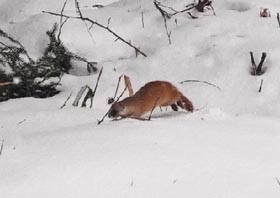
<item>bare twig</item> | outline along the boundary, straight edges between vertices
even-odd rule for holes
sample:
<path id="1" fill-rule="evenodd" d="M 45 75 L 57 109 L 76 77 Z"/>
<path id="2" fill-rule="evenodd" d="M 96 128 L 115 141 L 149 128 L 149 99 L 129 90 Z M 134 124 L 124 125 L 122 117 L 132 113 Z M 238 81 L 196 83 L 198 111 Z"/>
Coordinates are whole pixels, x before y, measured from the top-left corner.
<path id="1" fill-rule="evenodd" d="M 93 104 L 93 100 L 96 93 L 96 92 L 100 79 L 103 69 L 103 67 L 102 67 L 97 78 L 96 84 L 94 90 L 92 90 L 88 85 L 87 88 L 89 89 L 87 94 L 84 99 L 82 105 L 82 107 L 86 107 L 86 101 L 90 98 L 91 103 L 90 104 L 90 108 L 92 108 Z"/>
<path id="2" fill-rule="evenodd" d="M 17 124 L 18 125 L 20 125 L 26 121 L 26 119 L 24 119 Z"/>
<path id="3" fill-rule="evenodd" d="M 91 104 L 90 109 L 92 106 L 94 97 L 96 93 L 97 88 L 100 80 L 101 75 L 103 71 L 103 67 L 102 67 L 97 78 L 97 81 L 93 92 L 93 96 L 91 98 Z"/>
<path id="4" fill-rule="evenodd" d="M 100 9 L 105 7 L 104 6 L 100 4 L 96 4 L 91 7 L 96 8 Z"/>
<path id="5" fill-rule="evenodd" d="M 186 8 L 182 10 L 176 10 L 173 8 L 169 6 L 164 5 L 159 2 L 155 0 L 154 3 L 156 2 L 158 6 L 162 11 L 164 14 L 165 12 L 167 16 L 168 14 L 169 19 L 173 16 L 174 16 L 181 13 L 187 12 L 195 8 L 197 6 L 193 3 L 189 4 L 186 6 L 185 6 Z M 168 12 L 162 9 L 162 8 L 166 8 L 168 9 L 173 13 L 168 13 Z"/>
<path id="6" fill-rule="evenodd" d="M 265 71 L 262 70 L 263 65 L 267 55 L 264 51 L 262 54 L 262 56 L 260 61 L 258 65 L 259 66 L 256 66 L 253 54 L 253 52 L 250 52 L 251 61 L 252 65 L 252 69 L 251 74 L 254 75 L 262 75 Z"/>
<path id="7" fill-rule="evenodd" d="M 55 16 L 64 17 L 68 17 L 69 19 L 73 19 L 85 21 L 89 22 L 93 25 L 95 25 L 103 29 L 104 29 L 117 38 L 117 40 L 119 40 L 126 44 L 127 45 L 132 48 L 138 53 L 145 57 L 147 57 L 148 56 L 137 47 L 132 44 L 128 41 L 123 38 L 118 34 L 113 31 L 113 30 L 106 26 L 102 25 L 102 24 L 87 17 L 79 16 L 73 16 L 62 14 L 46 11 L 41 11 L 44 13 L 49 14 Z"/>
<path id="8" fill-rule="evenodd" d="M 258 92 L 260 93 L 262 90 L 263 80 L 262 78 L 261 82 Z"/>
<path id="9" fill-rule="evenodd" d="M 88 86 L 86 86 L 88 90 L 88 91 L 85 97 L 84 98 L 83 102 L 82 103 L 81 107 L 86 107 L 86 103 L 89 98 L 91 98 L 91 97 L 93 93 L 92 89 Z M 92 105 L 92 100 L 91 102 L 91 107 Z"/>
<path id="10" fill-rule="evenodd" d="M 168 30 L 167 23 L 167 19 L 170 19 L 171 17 L 172 16 L 160 7 L 160 3 L 158 1 L 154 0 L 154 4 L 157 9 L 158 9 L 162 16 L 164 23 L 164 25 L 167 37 L 168 37 L 169 44 L 171 44 L 171 31 Z"/>
<path id="11" fill-rule="evenodd" d="M 79 101 L 81 98 L 83 94 L 87 88 L 87 86 L 83 86 L 83 88 L 82 86 L 76 97 L 72 105 L 76 107 L 78 106 Z"/>
<path id="12" fill-rule="evenodd" d="M 59 31 L 57 37 L 58 41 L 62 41 L 60 39 L 60 34 L 61 36 L 63 26 L 67 21 L 67 20 L 70 18 L 66 17 L 61 16 L 60 20 L 60 24 Z M 61 15 L 63 15 L 63 13 L 67 4 L 68 0 L 65 0 L 65 1 L 61 10 Z M 65 18 L 64 20 L 62 19 Z"/>
<path id="13" fill-rule="evenodd" d="M 200 111 L 207 107 L 209 105 L 207 104 L 203 106 L 194 110 L 195 111 Z"/>
<path id="14" fill-rule="evenodd" d="M 117 86 L 115 92 L 114 97 L 110 98 L 109 97 L 108 104 L 110 104 L 114 102 L 117 95 L 121 79 L 124 78 L 125 88 L 126 86 L 129 92 L 129 96 L 133 96 L 134 94 L 134 92 L 132 88 L 131 82 L 129 77 L 123 74 L 123 75 L 120 76 L 118 80 Z"/>
<path id="15" fill-rule="evenodd" d="M 216 88 L 221 91 L 221 88 L 218 86 L 212 83 L 206 81 L 194 80 L 184 80 L 186 81 L 181 81 L 180 84 L 182 84 L 188 82 L 202 83 L 210 85 Z"/>
<path id="16" fill-rule="evenodd" d="M 75 0 L 75 3 L 76 11 L 79 16 L 79 17 L 83 18 L 82 12 L 81 12 L 78 0 Z M 92 33 L 90 31 L 91 28 L 89 28 L 85 20 L 82 20 L 84 23 L 88 33 L 93 43 L 95 43 Z"/>
<path id="17" fill-rule="evenodd" d="M 280 27 L 280 16 L 278 11 L 277 15 L 277 19 L 279 27 Z"/>
<path id="18" fill-rule="evenodd" d="M 250 52 L 250 56 L 252 65 L 252 70 L 253 70 L 252 72 L 255 76 L 256 74 L 257 67 L 254 59 L 253 52 Z"/>
<path id="19" fill-rule="evenodd" d="M 141 12 L 141 16 L 142 26 L 143 29 L 145 27 L 144 20 L 144 12 Z"/>
<path id="20" fill-rule="evenodd" d="M 100 125 L 108 115 L 111 108 L 111 106 L 102 118 L 101 120 L 96 120 L 98 121 L 97 125 Z M 117 99 L 116 102 L 118 102 L 123 95 L 127 89 L 127 88 L 126 86 L 120 95 Z"/>
<path id="21" fill-rule="evenodd" d="M 4 139 L 2 139 L 2 141 L 0 151 L 0 157 L 2 155 L 4 144 Z"/>
<path id="22" fill-rule="evenodd" d="M 279 186 L 280 186 L 280 182 L 278 178 L 277 177 L 275 178 Z"/>
<path id="23" fill-rule="evenodd" d="M 71 97 L 72 96 L 72 92 L 67 98 L 66 100 L 60 108 L 60 109 L 64 108 Z"/>
<path id="24" fill-rule="evenodd" d="M 262 54 L 262 55 L 260 63 L 258 65 L 256 72 L 258 74 L 262 74 L 263 72 L 262 71 L 262 67 L 267 55 L 264 51 Z"/>

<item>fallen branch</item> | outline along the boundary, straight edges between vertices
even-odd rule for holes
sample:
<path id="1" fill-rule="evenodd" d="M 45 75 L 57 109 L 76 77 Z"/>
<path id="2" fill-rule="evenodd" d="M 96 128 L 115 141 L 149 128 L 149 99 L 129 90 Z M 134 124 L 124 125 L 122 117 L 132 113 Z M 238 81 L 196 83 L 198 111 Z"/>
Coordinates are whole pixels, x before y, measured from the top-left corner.
<path id="1" fill-rule="evenodd" d="M 182 84 L 188 82 L 202 83 L 210 85 L 216 88 L 221 91 L 221 88 L 218 86 L 212 83 L 206 81 L 194 80 L 184 80 L 186 81 L 181 81 L 180 84 Z"/>
<path id="2" fill-rule="evenodd" d="M 46 11 L 42 11 L 42 13 L 49 14 L 55 16 L 64 17 L 69 19 L 73 19 L 85 21 L 89 22 L 93 25 L 95 25 L 103 29 L 104 29 L 117 38 L 117 40 L 119 40 L 121 41 L 135 50 L 136 53 L 137 51 L 137 54 L 141 54 L 142 56 L 147 57 L 147 55 L 138 48 L 133 45 L 130 41 L 127 41 L 118 34 L 116 33 L 111 29 L 107 26 L 103 25 L 102 24 L 87 17 L 79 16 L 73 16 L 62 14 L 57 13 L 53 12 Z"/>

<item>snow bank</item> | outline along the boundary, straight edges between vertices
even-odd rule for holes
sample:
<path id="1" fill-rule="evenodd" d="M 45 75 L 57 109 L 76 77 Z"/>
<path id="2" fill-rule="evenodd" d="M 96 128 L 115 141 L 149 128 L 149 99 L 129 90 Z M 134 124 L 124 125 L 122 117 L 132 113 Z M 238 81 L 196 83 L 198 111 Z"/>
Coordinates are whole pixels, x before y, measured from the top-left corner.
<path id="1" fill-rule="evenodd" d="M 193 20 L 186 14 L 179 15 L 168 22 L 172 43 L 169 45 L 160 13 L 155 9 L 151 0 L 133 1 L 126 0 L 116 1 L 92 1 L 81 0 L 80 4 L 84 15 L 106 25 L 110 17 L 110 28 L 143 50 L 149 56 L 136 58 L 133 50 L 119 41 L 115 43 L 115 38 L 106 31 L 94 26 L 91 30 L 93 41 L 89 35 L 85 23 L 77 20 L 69 20 L 63 29 L 62 40 L 70 50 L 93 61 L 97 61 L 104 69 L 94 102 L 94 109 L 71 107 L 72 98 L 64 109 L 59 109 L 71 92 L 75 95 L 81 87 L 86 84 L 94 87 L 97 75 L 83 76 L 65 75 L 62 80 L 61 94 L 45 100 L 30 98 L 11 100 L 0 104 L 0 142 L 4 140 L 3 152 L 0 158 L 0 193 L 4 198 L 31 197 L 189 197 L 279 197 L 280 189 L 274 177 L 279 177 L 280 168 L 279 153 L 280 80 L 279 75 L 279 29 L 276 19 L 276 13 L 280 8 L 280 3 L 272 0 L 238 0 L 214 1 L 216 16 L 210 11 L 203 13 L 192 13 L 200 18 Z M 109 107 L 105 101 L 113 95 L 118 77 L 124 73 L 130 76 L 135 91 L 150 80 L 168 80 L 178 87 L 186 96 L 192 100 L 196 108 L 204 108 L 192 114 L 184 111 L 172 112 L 170 108 L 162 111 L 156 109 L 151 122 L 143 122 L 129 119 L 118 121 L 105 120 L 100 126 L 96 126 L 97 122 L 105 113 Z M 59 18 L 41 13 L 42 10 L 59 12 L 64 1 L 26 0 L 16 1 L 0 0 L 0 15 L 1 27 L 21 41 L 34 57 L 39 57 L 47 43 L 45 33 Z M 266 71 L 264 75 L 256 77 L 250 75 L 250 51 L 254 52 L 255 60 L 259 61 L 262 52 L 267 52 L 268 58 L 265 63 Z M 272 18 L 262 18 L 258 17 L 261 6 L 270 8 Z M 219 86 L 221 90 L 203 83 L 192 83 L 178 84 L 184 80 L 196 80 L 207 81 Z M 179 9 L 187 3 L 177 1 L 163 1 L 167 5 Z M 64 13 L 76 16 L 73 0 L 69 2 Z M 92 8 L 92 5 L 101 3 L 107 6 L 101 9 Z M 261 80 L 264 82 L 262 92 L 258 92 Z M 146 28 L 142 27 L 141 16 L 142 11 Z"/>

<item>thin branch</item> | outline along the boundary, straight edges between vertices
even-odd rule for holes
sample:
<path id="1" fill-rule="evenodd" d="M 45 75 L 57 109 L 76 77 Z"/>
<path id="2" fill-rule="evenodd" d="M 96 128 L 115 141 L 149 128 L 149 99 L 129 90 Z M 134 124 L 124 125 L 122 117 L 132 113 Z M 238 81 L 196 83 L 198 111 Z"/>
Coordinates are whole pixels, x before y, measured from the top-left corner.
<path id="1" fill-rule="evenodd" d="M 279 186 L 280 186 L 280 182 L 278 178 L 277 177 L 275 178 Z"/>
<path id="2" fill-rule="evenodd" d="M 93 25 L 95 25 L 101 28 L 106 30 L 117 38 L 117 40 L 119 40 L 126 44 L 132 48 L 140 54 L 145 57 L 147 57 L 147 55 L 129 42 L 130 41 L 127 41 L 118 34 L 116 33 L 108 27 L 105 26 L 87 17 L 75 16 L 71 16 L 63 14 L 61 15 L 62 14 L 46 11 L 42 11 L 42 13 L 51 14 L 49 15 L 57 16 L 62 17 L 60 16 L 67 17 L 70 19 L 73 19 L 87 21 L 91 23 Z"/>
<path id="3" fill-rule="evenodd" d="M 60 24 L 59 31 L 57 37 L 58 41 L 60 42 L 61 41 L 60 38 L 62 31 L 62 29 L 64 25 L 67 21 L 69 18 L 66 17 L 64 21 L 63 18 L 65 17 L 61 16 L 60 19 Z M 65 0 L 65 1 L 61 10 L 61 15 L 63 15 L 63 13 L 67 4 L 68 0 Z"/>
<path id="4" fill-rule="evenodd" d="M 102 118 L 101 120 L 96 120 L 98 121 L 97 125 L 100 125 L 108 115 L 111 108 L 111 106 Z M 116 102 L 118 102 L 123 95 L 127 89 L 127 88 L 126 86 L 120 95 L 117 99 Z"/>
<path id="5" fill-rule="evenodd" d="M 262 90 L 263 80 L 262 78 L 261 82 L 258 92 L 260 93 Z"/>
<path id="6" fill-rule="evenodd" d="M 60 108 L 60 109 L 64 108 L 71 97 L 72 96 L 72 92 L 67 98 L 66 100 Z"/>
<path id="7" fill-rule="evenodd" d="M 278 11 L 277 15 L 277 19 L 279 27 L 280 27 L 280 16 Z"/>
<path id="8" fill-rule="evenodd" d="M 262 67 L 267 55 L 264 51 L 262 54 L 262 55 L 260 63 L 258 65 L 256 72 L 258 74 L 262 74 Z"/>
<path id="9" fill-rule="evenodd" d="M 17 124 L 18 125 L 20 125 L 26 121 L 26 119 L 24 119 Z"/>
<path id="10" fill-rule="evenodd" d="M 0 151 L 0 157 L 2 155 L 4 144 L 4 139 L 2 139 L 2 141 Z"/>
<path id="11" fill-rule="evenodd" d="M 200 111 L 207 107 L 209 105 L 207 104 L 203 106 L 194 110 L 195 111 Z"/>
<path id="12" fill-rule="evenodd" d="M 186 13 L 193 19 L 198 19 L 198 17 L 194 16 L 189 12 Z"/>
<path id="13" fill-rule="evenodd" d="M 97 4 L 92 6 L 94 8 L 98 8 L 99 9 L 104 7 L 104 6 L 100 4 Z"/>
<path id="14" fill-rule="evenodd" d="M 170 19 L 171 17 L 172 16 L 160 7 L 160 3 L 158 1 L 154 0 L 154 4 L 157 9 L 158 9 L 162 16 L 164 23 L 164 25 L 167 37 L 168 37 L 169 44 L 171 44 L 171 31 L 168 30 L 167 23 L 167 19 Z"/>
<path id="15" fill-rule="evenodd" d="M 82 18 L 83 18 L 82 12 L 81 12 L 78 0 L 75 0 L 75 5 L 77 14 Z M 83 20 L 84 23 L 86 27 L 88 33 L 93 43 L 95 43 L 92 33 L 90 31 L 91 28 L 89 28 L 85 20 Z"/>
<path id="16" fill-rule="evenodd" d="M 212 83 L 206 81 L 194 80 L 184 80 L 186 81 L 181 81 L 180 84 L 182 84 L 188 82 L 202 83 L 210 85 L 216 88 L 221 91 L 221 88 L 218 86 Z"/>
<path id="17" fill-rule="evenodd" d="M 264 51 L 262 54 L 262 56 L 260 61 L 257 67 L 254 59 L 253 52 L 250 52 L 250 54 L 252 66 L 251 74 L 256 76 L 257 75 L 262 75 L 265 71 L 262 70 L 263 65 L 267 55 Z"/>
<path id="18" fill-rule="evenodd" d="M 141 12 L 141 16 L 142 28 L 145 28 L 144 19 L 144 12 Z"/>
<path id="19" fill-rule="evenodd" d="M 94 90 L 92 90 L 88 85 L 87 88 L 89 89 L 87 94 L 84 99 L 82 105 L 82 107 L 86 107 L 86 102 L 90 97 L 90 108 L 92 108 L 93 104 L 93 100 L 96 93 L 96 92 L 100 79 L 103 69 L 103 67 L 102 67 L 97 78 L 97 80 Z"/>
<path id="20" fill-rule="evenodd" d="M 254 59 L 253 52 L 250 52 L 250 56 L 252 65 L 252 70 L 253 70 L 252 72 L 255 76 L 257 73 L 256 74 L 257 67 Z"/>
<path id="21" fill-rule="evenodd" d="M 83 88 L 82 86 L 76 97 L 72 105 L 76 107 L 78 106 L 79 101 L 81 98 L 83 94 L 87 88 L 87 86 L 83 86 Z"/>
<path id="22" fill-rule="evenodd" d="M 134 92 L 132 88 L 131 82 L 129 77 L 123 74 L 119 77 L 118 81 L 114 96 L 115 97 L 110 98 L 112 97 L 109 98 L 108 103 L 109 104 L 113 103 L 114 102 L 117 95 L 121 79 L 124 78 L 124 80 L 125 88 L 126 86 L 129 92 L 129 96 L 133 96 L 134 94 Z"/>

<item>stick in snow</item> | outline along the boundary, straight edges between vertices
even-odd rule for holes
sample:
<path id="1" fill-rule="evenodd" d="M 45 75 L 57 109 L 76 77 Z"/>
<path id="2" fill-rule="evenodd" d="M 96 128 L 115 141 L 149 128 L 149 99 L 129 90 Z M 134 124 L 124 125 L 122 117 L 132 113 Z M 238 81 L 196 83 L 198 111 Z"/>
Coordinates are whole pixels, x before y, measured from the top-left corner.
<path id="1" fill-rule="evenodd" d="M 87 88 L 87 86 L 83 86 L 83 88 L 82 86 L 76 97 L 72 105 L 76 107 L 78 106 L 79 101 L 81 98 L 83 94 Z"/>
<path id="2" fill-rule="evenodd" d="M 67 98 L 66 100 L 60 108 L 60 109 L 64 108 L 71 97 L 72 96 L 72 92 Z"/>
<path id="3" fill-rule="evenodd" d="M 280 182 L 278 178 L 276 176 L 276 180 L 279 186 L 280 186 Z"/>
<path id="4" fill-rule="evenodd" d="M 261 83 L 259 88 L 259 92 L 258 90 L 259 94 L 262 90 L 263 80 L 262 78 Z"/>
<path id="5" fill-rule="evenodd" d="M 280 16 L 278 12 L 277 14 L 277 20 L 280 28 Z"/>
<path id="6" fill-rule="evenodd" d="M 0 150 L 0 155 L 1 157 L 2 153 L 4 145 L 4 140 L 3 138 Z"/>
<path id="7" fill-rule="evenodd" d="M 111 106 L 108 111 L 106 113 L 102 118 L 101 120 L 96 120 L 98 121 L 97 125 L 100 125 L 104 120 L 107 116 L 108 115 L 111 108 Z M 117 99 L 115 103 L 118 102 L 123 95 L 127 89 L 127 87 L 125 87 L 121 94 Z"/>
<path id="8" fill-rule="evenodd" d="M 92 90 L 88 85 L 87 88 L 89 89 L 83 101 L 82 106 L 82 107 L 86 107 L 86 101 L 90 98 L 91 103 L 90 104 L 90 108 L 92 108 L 93 104 L 93 100 L 96 93 L 97 88 L 100 80 L 101 75 L 103 71 L 103 67 L 102 67 L 97 78 L 97 80 L 94 90 Z"/>

